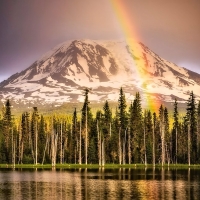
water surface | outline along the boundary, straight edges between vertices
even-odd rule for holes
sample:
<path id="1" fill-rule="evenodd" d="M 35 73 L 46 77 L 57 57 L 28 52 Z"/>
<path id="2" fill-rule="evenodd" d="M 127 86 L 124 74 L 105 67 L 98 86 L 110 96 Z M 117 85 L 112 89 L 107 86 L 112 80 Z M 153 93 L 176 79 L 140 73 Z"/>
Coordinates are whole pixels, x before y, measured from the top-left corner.
<path id="1" fill-rule="evenodd" d="M 101 169 L 54 169 L 50 170 L 28 169 L 17 169 L 13 170 L 3 169 L 0 170 L 0 199 L 60 199 L 109 199 L 146 199 L 150 200 L 163 199 L 178 199 L 182 200 L 187 199 L 200 199 L 200 170 L 190 169 L 122 169 L 124 168 L 116 169 Z"/>

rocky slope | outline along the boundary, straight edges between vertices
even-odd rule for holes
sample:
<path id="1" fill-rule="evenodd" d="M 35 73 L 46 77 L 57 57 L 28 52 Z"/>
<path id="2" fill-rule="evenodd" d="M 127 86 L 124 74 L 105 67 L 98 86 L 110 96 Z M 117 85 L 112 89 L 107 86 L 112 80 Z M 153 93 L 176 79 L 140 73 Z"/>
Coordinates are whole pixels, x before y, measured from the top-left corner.
<path id="1" fill-rule="evenodd" d="M 181 101 L 187 100 L 189 91 L 193 90 L 197 97 L 199 97 L 200 85 L 200 75 L 196 73 L 180 67 L 161 58 L 147 47 L 141 43 L 133 41 L 123 42 L 125 41 L 107 41 L 76 40 L 72 41 L 68 41 L 56 47 L 30 66 L 30 67 L 19 73 L 13 75 L 6 80 L 0 83 L 0 95 L 2 100 L 9 98 L 16 102 L 21 102 L 25 103 L 38 101 L 42 104 L 53 102 L 59 104 L 66 102 L 78 102 L 83 100 L 83 90 L 86 86 L 91 89 L 90 96 L 90 101 L 118 100 L 119 88 L 123 87 L 127 97 L 131 102 L 136 91 L 141 92 L 143 102 L 146 99 L 166 101 L 167 102 L 173 101 L 175 97 Z"/>

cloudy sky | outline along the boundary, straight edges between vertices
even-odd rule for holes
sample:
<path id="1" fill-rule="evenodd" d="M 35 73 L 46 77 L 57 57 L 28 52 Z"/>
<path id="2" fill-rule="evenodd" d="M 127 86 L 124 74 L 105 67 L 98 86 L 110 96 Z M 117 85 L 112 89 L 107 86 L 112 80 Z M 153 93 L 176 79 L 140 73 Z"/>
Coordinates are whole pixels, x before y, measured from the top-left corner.
<path id="1" fill-rule="evenodd" d="M 28 67 L 45 53 L 58 44 L 71 39 L 120 39 L 124 38 L 124 33 L 116 13 L 110 0 L 50 0 L 0 0 L 0 81 L 4 80 L 14 73 L 19 72 Z M 200 0 L 135 0 L 111 0 L 116 3 L 120 2 L 131 21 L 138 39 L 155 52 L 162 57 L 181 66 L 200 73 Z"/>

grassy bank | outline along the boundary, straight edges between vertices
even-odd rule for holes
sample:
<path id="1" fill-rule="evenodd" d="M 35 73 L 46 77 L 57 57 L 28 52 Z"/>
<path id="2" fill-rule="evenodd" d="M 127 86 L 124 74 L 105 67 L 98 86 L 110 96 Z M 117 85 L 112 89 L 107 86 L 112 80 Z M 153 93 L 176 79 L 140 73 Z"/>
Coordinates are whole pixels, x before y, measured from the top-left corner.
<path id="1" fill-rule="evenodd" d="M 97 164 L 87 164 L 89 165 L 83 164 L 55 164 L 57 165 L 53 167 L 51 164 L 43 164 L 45 165 L 37 164 L 38 165 L 30 164 L 18 164 L 14 165 L 10 164 L 0 164 L 0 168 L 4 169 L 8 168 L 9 169 L 14 168 L 29 169 L 27 168 L 34 169 L 34 168 L 41 169 L 50 169 L 54 168 L 59 169 L 86 169 L 84 168 L 93 169 L 100 169 L 98 168 L 112 169 L 123 168 L 140 169 L 144 168 L 144 169 L 148 168 L 152 168 L 155 167 L 151 164 L 146 165 L 142 164 L 127 164 L 123 165 L 117 164 L 107 164 L 103 166 L 101 166 Z M 167 165 L 167 164 L 163 166 L 161 164 L 157 164 L 156 163 L 155 168 L 160 168 L 181 169 L 185 169 L 189 168 L 194 169 L 200 169 L 200 164 L 190 165 L 190 166 L 187 164 L 173 164 Z"/>

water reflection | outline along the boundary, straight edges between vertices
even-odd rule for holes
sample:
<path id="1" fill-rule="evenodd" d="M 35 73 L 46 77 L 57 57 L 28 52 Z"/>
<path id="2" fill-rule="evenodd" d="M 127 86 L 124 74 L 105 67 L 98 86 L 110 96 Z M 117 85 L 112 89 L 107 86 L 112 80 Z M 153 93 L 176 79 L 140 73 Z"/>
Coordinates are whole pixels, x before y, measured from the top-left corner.
<path id="1" fill-rule="evenodd" d="M 0 170 L 0 199 L 77 199 L 149 199 L 147 200 L 154 199 L 198 199 L 200 195 L 200 170 L 188 169 L 166 169 L 162 168 L 158 169 L 147 169 L 149 168 L 141 169 L 126 169 L 122 168 L 116 169 L 108 169 L 101 168 L 97 169 L 72 169 L 34 170 Z"/>

